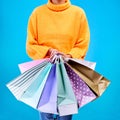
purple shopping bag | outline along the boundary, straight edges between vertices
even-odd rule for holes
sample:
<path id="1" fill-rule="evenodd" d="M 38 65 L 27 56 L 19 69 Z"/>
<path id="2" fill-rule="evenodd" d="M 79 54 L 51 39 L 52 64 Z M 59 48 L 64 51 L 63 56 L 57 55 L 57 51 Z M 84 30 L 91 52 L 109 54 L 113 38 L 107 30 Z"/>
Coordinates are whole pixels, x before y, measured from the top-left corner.
<path id="1" fill-rule="evenodd" d="M 74 72 L 70 66 L 65 63 L 66 70 L 71 82 L 73 90 L 75 94 L 78 104 L 79 107 L 81 107 L 88 103 L 92 101 L 96 98 L 96 96 L 92 91 L 82 79 Z"/>
<path id="2" fill-rule="evenodd" d="M 44 89 L 42 93 L 42 95 L 40 99 L 37 107 L 39 111 L 47 113 L 59 114 L 57 112 L 57 86 L 56 73 L 55 75 L 56 71 L 56 66 L 54 63 L 53 65 L 48 76 L 46 83 L 44 87 Z"/>

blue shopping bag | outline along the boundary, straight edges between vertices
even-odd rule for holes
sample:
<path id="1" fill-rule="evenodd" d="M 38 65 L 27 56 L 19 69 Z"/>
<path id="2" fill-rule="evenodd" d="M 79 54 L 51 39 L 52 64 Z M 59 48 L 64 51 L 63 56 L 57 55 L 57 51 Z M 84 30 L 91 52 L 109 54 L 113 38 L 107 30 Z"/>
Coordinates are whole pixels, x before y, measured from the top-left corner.
<path id="1" fill-rule="evenodd" d="M 38 66 L 35 66 L 28 70 L 23 73 L 17 77 L 13 80 L 6 84 L 8 85 L 6 85 L 8 88 L 16 98 L 17 99 L 19 100 L 20 98 L 28 87 L 31 85 L 34 80 L 33 78 L 37 77 L 39 72 L 40 72 L 42 68 L 46 66 L 48 62 L 46 61 L 42 62 L 43 63 L 36 65 Z"/>
<path id="2" fill-rule="evenodd" d="M 41 95 L 47 79 L 49 73 L 52 66 L 52 65 L 53 64 L 49 63 L 38 72 L 37 76 L 36 76 L 33 78 L 34 80 L 30 86 L 29 86 L 21 97 L 20 100 L 21 101 L 34 108 L 37 109 L 37 106 Z"/>
<path id="3" fill-rule="evenodd" d="M 62 59 L 63 58 L 59 58 L 59 62 L 58 60 L 56 64 L 56 68 L 57 84 L 58 88 L 57 89 L 58 93 L 57 97 L 58 95 L 57 100 L 58 112 L 60 116 L 68 115 L 78 113 L 78 109 L 77 102 L 76 98 L 71 85 L 70 81 L 65 68 L 64 63 Z"/>

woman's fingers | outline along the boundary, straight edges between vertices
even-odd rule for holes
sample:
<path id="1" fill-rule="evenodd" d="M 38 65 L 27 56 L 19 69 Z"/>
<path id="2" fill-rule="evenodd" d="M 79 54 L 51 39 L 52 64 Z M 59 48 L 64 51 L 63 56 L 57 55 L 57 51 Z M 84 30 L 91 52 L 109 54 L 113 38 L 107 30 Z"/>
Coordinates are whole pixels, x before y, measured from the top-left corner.
<path id="1" fill-rule="evenodd" d="M 50 48 L 52 49 L 49 49 L 49 55 L 51 60 L 55 58 L 56 55 L 60 55 L 64 58 L 62 59 L 67 58 L 71 58 L 73 57 L 69 54 L 65 54 L 61 52 L 57 51 L 59 50 L 54 49 Z"/>
<path id="2" fill-rule="evenodd" d="M 56 49 L 52 49 L 51 52 L 50 56 L 54 56 L 57 55 L 58 51 Z"/>

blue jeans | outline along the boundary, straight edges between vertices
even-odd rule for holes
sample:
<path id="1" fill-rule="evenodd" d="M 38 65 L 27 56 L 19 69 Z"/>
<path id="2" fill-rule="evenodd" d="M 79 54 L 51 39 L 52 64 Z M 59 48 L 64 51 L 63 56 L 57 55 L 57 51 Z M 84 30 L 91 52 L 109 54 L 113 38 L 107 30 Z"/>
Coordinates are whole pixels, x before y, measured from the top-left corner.
<path id="1" fill-rule="evenodd" d="M 72 115 L 62 116 L 52 114 L 48 113 L 44 113 L 42 112 L 40 113 L 41 117 L 41 120 L 72 120 Z"/>

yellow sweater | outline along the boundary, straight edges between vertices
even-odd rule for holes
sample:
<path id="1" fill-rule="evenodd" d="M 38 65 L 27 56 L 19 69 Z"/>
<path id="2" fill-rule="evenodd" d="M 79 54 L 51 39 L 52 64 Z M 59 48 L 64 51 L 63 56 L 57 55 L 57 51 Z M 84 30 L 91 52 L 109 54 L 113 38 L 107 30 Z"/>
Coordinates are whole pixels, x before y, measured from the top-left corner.
<path id="1" fill-rule="evenodd" d="M 49 57 L 50 56 L 46 56 L 49 49 L 49 48 L 53 48 L 58 50 L 66 54 L 71 54 L 73 58 L 76 58 L 83 59 L 85 56 L 88 48 L 90 35 L 89 30 L 88 24 L 84 11 L 80 8 L 71 4 L 68 0 L 67 1 L 66 3 L 58 5 L 53 4 L 48 0 L 48 3 L 44 5 L 37 7 L 32 13 L 29 19 L 28 26 L 27 40 L 26 45 L 26 49 L 29 56 L 33 59 L 39 59 L 47 57 Z"/>

